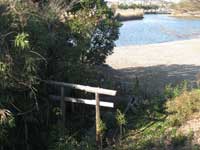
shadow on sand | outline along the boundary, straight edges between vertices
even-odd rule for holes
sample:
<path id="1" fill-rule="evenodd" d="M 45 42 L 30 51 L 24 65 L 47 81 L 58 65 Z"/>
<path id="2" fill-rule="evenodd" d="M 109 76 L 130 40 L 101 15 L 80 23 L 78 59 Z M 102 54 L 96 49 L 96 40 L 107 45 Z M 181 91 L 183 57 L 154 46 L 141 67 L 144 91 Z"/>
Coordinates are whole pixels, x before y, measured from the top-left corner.
<path id="1" fill-rule="evenodd" d="M 200 66 L 190 65 L 179 65 L 173 64 L 175 65 L 162 65 L 146 67 L 141 67 L 125 68 L 116 70 L 108 66 L 104 67 L 100 67 L 107 79 L 110 80 L 114 82 L 116 88 L 120 93 L 121 94 L 127 94 L 127 93 L 131 94 L 130 92 L 134 87 L 135 82 L 136 84 L 136 79 L 139 83 L 140 87 L 143 91 L 143 92 L 152 96 L 159 95 L 160 93 L 161 95 L 164 90 L 166 85 L 170 84 L 174 86 L 181 83 L 181 82 L 185 80 L 189 82 L 188 83 L 189 87 L 196 87 L 200 82 Z"/>

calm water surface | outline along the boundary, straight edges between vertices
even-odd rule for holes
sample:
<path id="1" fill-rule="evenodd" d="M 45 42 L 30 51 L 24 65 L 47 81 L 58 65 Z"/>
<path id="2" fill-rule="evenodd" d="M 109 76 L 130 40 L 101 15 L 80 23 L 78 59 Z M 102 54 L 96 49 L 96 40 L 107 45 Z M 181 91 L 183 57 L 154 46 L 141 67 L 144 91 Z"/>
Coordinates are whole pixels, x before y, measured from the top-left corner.
<path id="1" fill-rule="evenodd" d="M 145 17 L 143 20 L 139 20 L 123 22 L 123 26 L 120 29 L 120 33 L 119 40 L 115 42 L 117 46 L 138 45 L 151 44 L 156 43 L 160 43 L 164 42 L 182 40 L 196 38 L 200 37 L 200 19 L 186 19 L 180 18 L 170 17 L 166 15 L 145 15 Z"/>

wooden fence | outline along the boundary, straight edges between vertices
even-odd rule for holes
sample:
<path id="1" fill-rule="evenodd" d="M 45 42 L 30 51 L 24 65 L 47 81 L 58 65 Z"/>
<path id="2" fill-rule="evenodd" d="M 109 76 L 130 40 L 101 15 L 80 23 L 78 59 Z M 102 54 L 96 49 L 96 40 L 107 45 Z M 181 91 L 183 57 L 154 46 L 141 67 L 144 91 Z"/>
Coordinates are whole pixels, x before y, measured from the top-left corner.
<path id="1" fill-rule="evenodd" d="M 114 104 L 110 102 L 108 102 L 100 101 L 100 97 L 101 93 L 103 95 L 115 96 L 117 92 L 117 91 L 106 89 L 95 87 L 86 86 L 82 85 L 66 83 L 53 81 L 43 81 L 47 84 L 58 86 L 62 89 L 61 90 L 60 96 L 50 95 L 50 98 L 58 100 L 60 100 L 60 105 L 62 113 L 62 119 L 64 126 L 66 121 L 65 102 L 80 103 L 86 104 L 89 105 L 95 105 L 96 111 L 95 117 L 96 119 L 96 141 L 98 148 L 100 145 L 100 110 L 100 106 L 113 108 L 114 106 Z M 83 91 L 96 94 L 95 95 L 95 99 L 91 100 L 79 98 L 65 97 L 64 93 L 65 89 L 65 87 L 66 87 Z"/>

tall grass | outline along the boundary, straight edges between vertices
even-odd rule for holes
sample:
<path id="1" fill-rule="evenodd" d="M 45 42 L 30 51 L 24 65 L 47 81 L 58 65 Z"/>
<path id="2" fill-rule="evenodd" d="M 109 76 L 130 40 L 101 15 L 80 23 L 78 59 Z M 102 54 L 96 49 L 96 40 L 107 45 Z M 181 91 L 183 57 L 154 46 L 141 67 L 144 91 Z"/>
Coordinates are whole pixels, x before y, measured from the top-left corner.
<path id="1" fill-rule="evenodd" d="M 169 114 L 168 118 L 172 126 L 173 125 L 180 125 L 189 118 L 192 114 L 196 112 L 200 112 L 200 91 L 199 89 L 188 92 L 186 91 L 184 92 L 179 96 L 169 100 L 166 104 L 167 111 Z"/>
<path id="2" fill-rule="evenodd" d="M 144 103 L 141 107 L 142 110 L 137 113 L 129 113 L 127 117 L 128 127 L 128 132 L 125 138 L 124 137 L 121 146 L 116 146 L 119 150 L 123 149 L 124 150 L 134 149 L 135 150 L 146 150 L 153 149 L 157 150 L 166 149 L 174 150 L 181 149 L 200 149 L 200 145 L 193 145 L 192 141 L 194 136 L 192 129 L 190 133 L 183 133 L 179 131 L 180 126 L 184 126 L 184 123 L 190 119 L 190 117 L 196 115 L 200 110 L 200 89 L 196 89 L 188 90 L 188 86 L 186 81 L 183 81 L 181 84 L 174 87 L 171 85 L 167 85 L 165 91 L 164 96 L 158 100 L 148 100 L 149 103 L 143 107 Z M 164 97 L 164 101 L 160 100 Z M 164 111 L 160 111 L 161 108 Z"/>
<path id="3" fill-rule="evenodd" d="M 122 21 L 131 20 L 138 19 L 142 19 L 144 15 L 144 11 L 141 9 L 133 9 L 135 10 L 131 9 L 121 10 L 123 9 L 117 9 L 116 11 L 116 15 L 119 20 Z"/>

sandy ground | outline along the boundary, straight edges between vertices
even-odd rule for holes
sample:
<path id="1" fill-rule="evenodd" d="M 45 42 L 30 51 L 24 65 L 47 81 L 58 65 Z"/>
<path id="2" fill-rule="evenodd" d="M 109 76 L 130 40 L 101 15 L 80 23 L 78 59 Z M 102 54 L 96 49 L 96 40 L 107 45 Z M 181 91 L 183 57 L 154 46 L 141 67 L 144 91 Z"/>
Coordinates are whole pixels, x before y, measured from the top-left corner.
<path id="1" fill-rule="evenodd" d="M 172 64 L 181 65 L 195 65 L 200 66 L 200 39 L 196 39 L 192 40 L 182 41 L 157 44 L 148 45 L 140 46 L 115 47 L 114 52 L 111 56 L 109 56 L 106 62 L 107 64 L 116 69 L 119 69 L 131 67 L 145 67 L 159 65 L 174 65 Z"/>
<path id="2" fill-rule="evenodd" d="M 126 84 L 132 84 L 137 77 L 146 93 L 148 91 L 151 93 L 157 93 L 161 91 L 168 84 L 179 84 L 182 80 L 187 80 L 192 83 L 196 84 L 200 79 L 200 39 L 192 39 L 194 40 L 189 40 L 172 42 L 156 44 L 147 45 L 139 46 L 135 46 L 117 47 L 114 49 L 114 53 L 107 58 L 106 63 L 110 68 L 114 72 L 109 73 L 115 78 L 125 85 Z"/>

